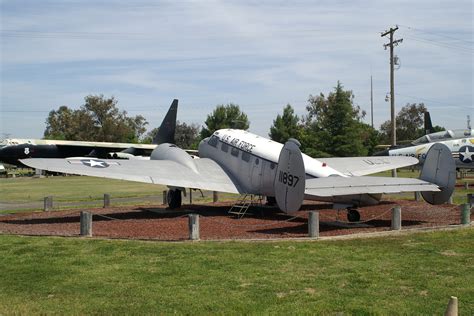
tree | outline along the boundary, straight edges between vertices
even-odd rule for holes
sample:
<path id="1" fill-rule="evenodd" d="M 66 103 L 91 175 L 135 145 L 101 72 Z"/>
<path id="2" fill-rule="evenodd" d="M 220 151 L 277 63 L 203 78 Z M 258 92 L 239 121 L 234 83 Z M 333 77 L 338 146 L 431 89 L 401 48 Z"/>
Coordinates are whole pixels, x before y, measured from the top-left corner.
<path id="1" fill-rule="evenodd" d="M 117 107 L 117 101 L 114 97 L 106 98 L 102 95 L 90 95 L 85 97 L 85 102 L 78 110 L 72 110 L 66 106 L 62 106 L 56 111 L 54 110 L 50 112 L 46 121 L 46 128 L 43 136 L 48 139 L 80 140 L 113 142 L 137 142 L 146 130 L 145 126 L 148 124 L 143 116 L 128 117 L 126 111 L 120 112 Z"/>
<path id="2" fill-rule="evenodd" d="M 294 110 L 289 103 L 283 110 L 283 115 L 278 114 L 276 119 L 273 121 L 273 125 L 270 127 L 270 131 L 269 135 L 272 140 L 282 143 L 284 143 L 290 138 L 294 138 L 299 139 L 301 134 L 300 129 L 298 116 L 294 114 Z"/>
<path id="3" fill-rule="evenodd" d="M 205 138 L 211 136 L 216 130 L 226 128 L 239 128 L 245 130 L 249 128 L 250 123 L 245 113 L 240 111 L 239 105 L 231 103 L 225 105 L 217 105 L 215 110 L 207 116 L 205 123 L 206 127 L 203 127 L 201 131 L 201 138 Z"/>
<path id="4" fill-rule="evenodd" d="M 177 121 L 176 125 L 175 136 L 175 143 L 178 147 L 186 149 L 197 149 L 200 140 L 199 133 L 199 125 L 195 124 L 187 124 L 183 122 Z M 155 128 L 147 134 L 144 139 L 142 143 L 151 143 L 154 137 L 158 132 L 159 128 Z"/>
<path id="5" fill-rule="evenodd" d="M 360 107 L 353 104 L 354 94 L 349 90 L 344 92 L 342 84 L 338 82 L 334 92 L 329 93 L 327 99 L 322 93 L 318 96 L 314 96 L 310 95 L 307 108 L 308 114 L 304 120 L 305 128 L 302 139 L 303 150 L 310 155 L 319 156 L 338 156 L 342 157 L 349 156 L 357 156 L 366 155 L 369 151 L 364 147 L 365 137 L 369 137 L 372 133 L 364 133 L 367 129 L 362 121 L 366 113 L 360 109 Z"/>
<path id="6" fill-rule="evenodd" d="M 427 110 L 423 102 L 418 104 L 414 103 L 407 103 L 399 112 L 396 117 L 396 128 L 397 142 L 410 141 L 419 138 L 425 134 L 424 127 L 424 114 Z M 391 131 L 391 121 L 388 120 L 381 124 L 381 131 L 384 142 L 390 140 Z"/>

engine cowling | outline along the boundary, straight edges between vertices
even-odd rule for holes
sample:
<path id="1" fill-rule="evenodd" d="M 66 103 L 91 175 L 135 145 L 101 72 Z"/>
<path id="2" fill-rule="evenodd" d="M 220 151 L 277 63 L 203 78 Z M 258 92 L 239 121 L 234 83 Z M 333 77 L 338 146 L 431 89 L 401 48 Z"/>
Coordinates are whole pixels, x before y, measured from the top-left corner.
<path id="1" fill-rule="evenodd" d="M 173 161 L 190 169 L 197 173 L 198 173 L 197 167 L 195 163 L 193 158 L 187 152 L 173 144 L 165 143 L 157 146 L 153 151 L 150 157 L 150 160 L 169 160 Z"/>
<path id="2" fill-rule="evenodd" d="M 111 159 L 132 159 L 136 157 L 132 154 L 123 152 L 111 152 L 107 154 L 107 157 Z"/>

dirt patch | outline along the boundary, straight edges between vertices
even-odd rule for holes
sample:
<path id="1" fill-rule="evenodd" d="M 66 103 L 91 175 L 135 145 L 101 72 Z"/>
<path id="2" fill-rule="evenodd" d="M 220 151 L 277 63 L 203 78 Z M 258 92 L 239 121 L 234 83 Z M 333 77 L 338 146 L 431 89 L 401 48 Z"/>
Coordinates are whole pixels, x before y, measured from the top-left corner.
<path id="1" fill-rule="evenodd" d="M 205 240 L 224 239 L 259 239 L 301 237 L 308 237 L 308 211 L 313 210 L 319 211 L 320 225 L 320 236 L 330 236 L 390 230 L 391 220 L 391 208 L 399 204 L 402 208 L 402 226 L 406 229 L 410 228 L 433 227 L 460 224 L 460 207 L 448 204 L 433 206 L 424 202 L 408 201 L 386 201 L 376 206 L 364 207 L 360 209 L 362 223 L 348 225 L 345 211 L 338 212 L 331 209 L 331 204 L 319 203 L 308 203 L 303 205 L 302 210 L 290 216 L 280 212 L 277 208 L 265 207 L 254 207 L 241 219 L 228 213 L 231 203 L 213 203 L 202 205 L 186 205 L 178 210 L 168 210 L 163 206 L 100 208 L 86 210 L 93 213 L 93 235 L 112 238 L 151 239 L 171 241 L 188 240 L 188 213 L 200 213 L 200 237 Z M 80 210 L 71 210 L 14 214 L 0 217 L 0 233 L 7 234 L 40 235 L 78 236 L 80 227 Z"/>

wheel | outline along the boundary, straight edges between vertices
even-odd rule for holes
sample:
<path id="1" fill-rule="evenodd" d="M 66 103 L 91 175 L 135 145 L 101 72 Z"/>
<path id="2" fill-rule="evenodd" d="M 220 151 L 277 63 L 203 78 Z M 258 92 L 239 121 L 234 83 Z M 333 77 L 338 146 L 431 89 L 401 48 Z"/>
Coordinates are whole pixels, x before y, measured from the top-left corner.
<path id="1" fill-rule="evenodd" d="M 182 198 L 181 191 L 179 190 L 169 190 L 167 194 L 167 196 L 168 204 L 170 209 L 175 209 L 181 207 L 182 202 Z"/>
<path id="2" fill-rule="evenodd" d="M 267 200 L 266 205 L 271 206 L 275 206 L 276 204 L 276 199 L 275 197 L 267 196 L 266 199 Z"/>
<path id="3" fill-rule="evenodd" d="M 358 222 L 360 219 L 360 213 L 355 209 L 349 209 L 347 214 L 347 218 L 349 222 Z"/>

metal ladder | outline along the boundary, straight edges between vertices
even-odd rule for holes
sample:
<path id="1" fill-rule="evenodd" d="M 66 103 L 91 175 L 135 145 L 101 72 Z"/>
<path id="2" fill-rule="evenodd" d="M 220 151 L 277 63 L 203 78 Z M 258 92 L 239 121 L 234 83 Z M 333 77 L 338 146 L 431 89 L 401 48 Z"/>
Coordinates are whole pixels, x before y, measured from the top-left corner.
<path id="1" fill-rule="evenodd" d="M 234 214 L 240 219 L 244 217 L 250 206 L 254 205 L 255 204 L 262 204 L 263 197 L 259 195 L 255 196 L 250 194 L 242 194 L 239 199 L 231 208 L 228 212 L 230 214 Z M 254 197 L 257 197 L 256 203 L 254 203 Z"/>

